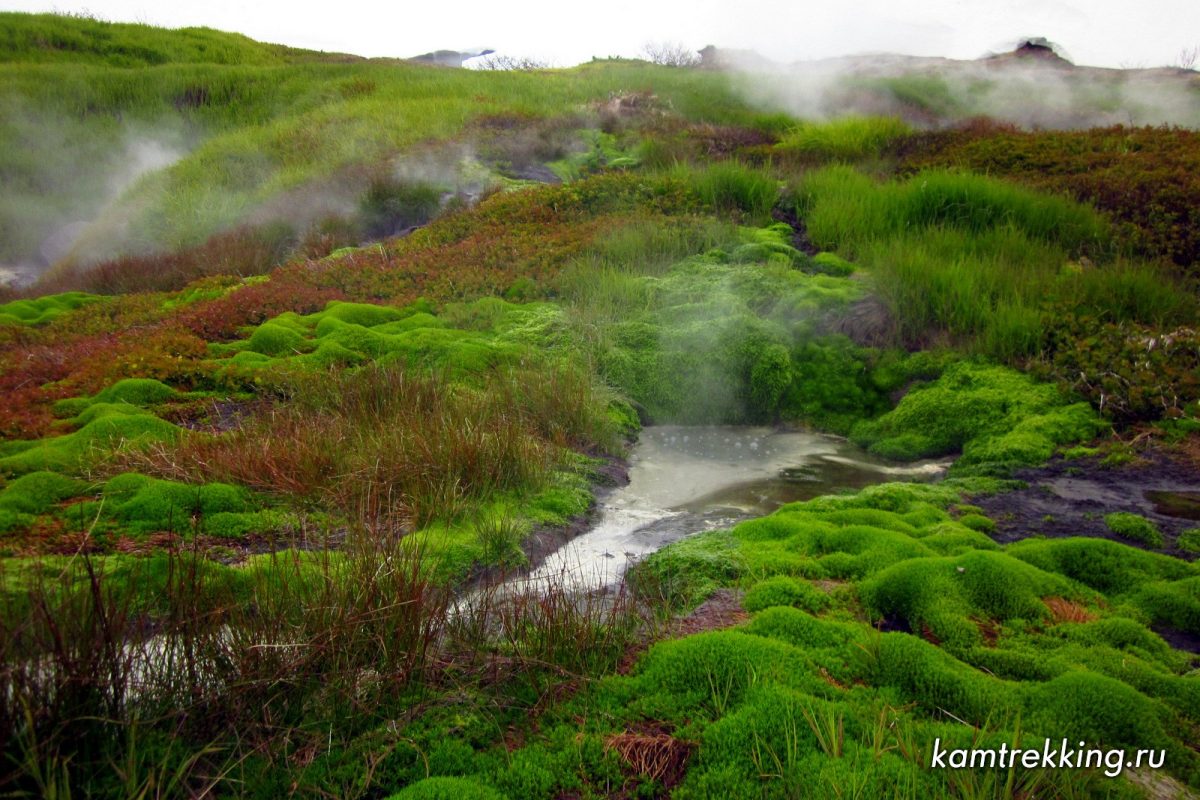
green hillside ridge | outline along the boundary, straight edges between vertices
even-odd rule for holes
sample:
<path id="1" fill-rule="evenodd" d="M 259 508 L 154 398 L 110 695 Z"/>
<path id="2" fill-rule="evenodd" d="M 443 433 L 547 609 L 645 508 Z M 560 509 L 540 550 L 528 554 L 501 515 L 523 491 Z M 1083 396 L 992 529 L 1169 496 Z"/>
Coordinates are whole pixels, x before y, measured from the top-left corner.
<path id="1" fill-rule="evenodd" d="M 108 22 L 82 15 L 36 14 L 5 12 L 0 15 L 0 61 L 8 63 L 75 63 L 127 68 L 151 67 L 168 64 L 279 65 L 306 55 L 320 55 L 255 41 L 245 36 L 204 27 L 193 27 L 170 30 L 142 24 Z"/>

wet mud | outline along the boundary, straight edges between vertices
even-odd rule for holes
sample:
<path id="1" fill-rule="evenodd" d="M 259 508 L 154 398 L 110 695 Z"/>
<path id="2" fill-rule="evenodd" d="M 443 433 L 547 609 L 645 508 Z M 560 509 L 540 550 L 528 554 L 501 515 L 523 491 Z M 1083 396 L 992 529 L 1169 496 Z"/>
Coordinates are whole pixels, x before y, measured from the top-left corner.
<path id="1" fill-rule="evenodd" d="M 1103 516 L 1113 512 L 1126 512 L 1141 515 L 1154 522 L 1163 533 L 1166 543 L 1161 552 L 1194 561 L 1197 555 L 1180 550 L 1176 544 L 1179 534 L 1198 525 L 1195 514 L 1200 496 L 1200 472 L 1191 464 L 1159 452 L 1151 452 L 1134 462 L 1117 466 L 1104 466 L 1098 459 L 1054 460 L 1042 467 L 1019 470 L 1014 477 L 1026 483 L 1026 488 L 974 500 L 996 524 L 992 537 L 1001 544 L 1035 536 L 1055 538 L 1080 536 L 1107 539 L 1148 550 L 1144 544 L 1122 538 L 1108 529 Z"/>

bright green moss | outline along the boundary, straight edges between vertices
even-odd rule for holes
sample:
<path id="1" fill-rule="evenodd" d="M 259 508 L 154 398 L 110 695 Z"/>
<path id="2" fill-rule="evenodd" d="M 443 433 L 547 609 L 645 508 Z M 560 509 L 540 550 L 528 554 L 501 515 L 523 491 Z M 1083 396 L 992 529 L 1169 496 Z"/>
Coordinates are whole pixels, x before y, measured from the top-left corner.
<path id="1" fill-rule="evenodd" d="M 177 391 L 157 380 L 141 378 L 130 378 L 121 380 L 103 390 L 92 398 L 93 402 L 120 403 L 128 403 L 135 406 L 143 407 L 175 399 L 178 395 Z"/>
<path id="2" fill-rule="evenodd" d="M 61 400 L 54 404 L 53 409 L 57 416 L 70 418 L 73 425 L 82 426 L 97 418 L 111 413 L 136 414 L 140 408 L 181 398 L 186 396 L 156 379 L 129 378 L 121 380 L 91 397 L 78 397 Z"/>
<path id="3" fill-rule="evenodd" d="M 921 537 L 921 544 L 939 554 L 948 555 L 956 555 L 969 550 L 996 550 L 1000 547 L 985 534 L 967 527 L 959 523 L 943 523 L 933 527 L 930 531 Z"/>
<path id="4" fill-rule="evenodd" d="M 759 582 L 747 591 L 741 603 L 745 609 L 752 612 L 776 606 L 791 606 L 815 613 L 829 606 L 829 599 L 827 595 L 813 587 L 810 583 L 785 576 L 775 576 Z"/>
<path id="5" fill-rule="evenodd" d="M 316 333 L 320 342 L 332 342 L 346 349 L 372 359 L 376 359 L 392 350 L 395 337 L 384 336 L 370 329 L 360 325 L 344 322 L 334 317 L 326 317 L 317 325 Z"/>
<path id="6" fill-rule="evenodd" d="M 377 325 L 372 328 L 377 334 L 392 335 L 420 328 L 442 328 L 450 326 L 448 322 L 427 312 L 419 312 L 398 320 Z"/>
<path id="7" fill-rule="evenodd" d="M 793 510 L 795 506 L 785 506 L 770 515 L 749 520 L 738 525 L 735 529 L 737 538 L 742 541 L 765 542 L 780 540 L 792 540 L 799 535 L 815 536 L 817 532 L 828 532 L 837 528 L 836 523 L 824 519 L 822 515 L 808 514 Z"/>
<path id="8" fill-rule="evenodd" d="M 1026 696 L 1027 722 L 1030 729 L 1047 736 L 1063 736 L 1092 745 L 1127 746 L 1146 748 L 1166 746 L 1168 740 L 1160 720 L 1160 711 L 1151 700 L 1118 680 L 1089 672 L 1069 672 L 1031 689 Z"/>
<path id="9" fill-rule="evenodd" d="M 334 367 L 354 366 L 362 363 L 366 360 L 364 356 L 335 341 L 321 341 L 312 351 L 290 359 L 289 363 L 304 368 L 324 370 Z"/>
<path id="10" fill-rule="evenodd" d="M 754 617 L 736 631 L 712 632 L 658 644 L 647 653 L 631 678 L 615 678 L 606 690 L 620 720 L 655 719 L 683 728 L 701 747 L 676 795 L 703 798 L 710 790 L 757 798 L 765 786 L 805 785 L 808 795 L 834 798 L 849 773 L 860 785 L 878 780 L 885 797 L 902 775 L 913 775 L 911 762 L 867 747 L 888 709 L 905 708 L 887 728 L 927 742 L 935 735 L 962 748 L 1013 740 L 1014 733 L 1075 737 L 1092 743 L 1154 742 L 1169 749 L 1173 772 L 1186 777 L 1195 761 L 1169 733 L 1200 714 L 1200 689 L 1186 675 L 1192 661 L 1147 628 L 1148 623 L 1189 631 L 1200 625 L 1200 576 L 1190 564 L 1103 540 L 1027 540 L 1004 548 L 947 514 L 987 519 L 962 501 L 967 490 L 992 491 L 1006 484 L 972 478 L 927 485 L 892 484 L 786 506 L 772 515 L 743 523 L 730 532 L 705 534 L 664 548 L 634 570 L 674 579 L 696 599 L 717 585 L 747 585 L 743 605 Z M 1058 621 L 1044 601 L 1052 596 L 1072 600 L 1100 618 L 1082 623 Z M 825 596 L 797 577 L 815 570 L 849 578 L 852 583 Z M 813 732 L 821 724 L 845 726 L 842 758 L 831 758 Z M 942 776 L 920 771 L 931 783 L 918 796 L 954 795 Z M 864 613 L 913 632 L 880 634 L 861 620 Z M 815 595 L 821 618 L 802 610 Z M 687 579 L 693 567 L 704 579 Z M 848 764 L 841 773 L 828 764 Z M 1094 583 L 1105 597 L 1083 585 Z"/>
<path id="11" fill-rule="evenodd" d="M 1131 601 L 1144 617 L 1152 622 L 1196 634 L 1200 634 L 1200 575 L 1172 582 L 1162 581 L 1148 583 L 1139 587 L 1131 596 Z"/>
<path id="12" fill-rule="evenodd" d="M 637 682 L 642 691 L 658 703 L 666 702 L 681 715 L 698 712 L 718 717 L 741 704 L 753 686 L 769 682 L 820 695 L 830 687 L 821 679 L 813 662 L 803 650 L 778 641 L 735 631 L 719 631 L 699 634 L 682 639 L 661 642 L 652 648 L 639 664 Z"/>
<path id="13" fill-rule="evenodd" d="M 19 474 L 41 470 L 69 473 L 75 472 L 98 453 L 118 447 L 138 447 L 152 442 L 173 440 L 181 433 L 178 427 L 147 413 L 108 413 L 92 420 L 77 431 L 67 435 L 22 443 L 19 452 L 0 458 L 0 471 Z"/>
<path id="14" fill-rule="evenodd" d="M 848 276 L 855 271 L 855 266 L 850 262 L 831 252 L 821 252 L 811 258 L 811 269 L 828 275 L 840 277 Z"/>
<path id="15" fill-rule="evenodd" d="M 1090 644 L 1101 644 L 1125 651 L 1143 655 L 1152 660 L 1166 663 L 1171 661 L 1175 667 L 1186 666 L 1186 659 L 1177 659 L 1178 654 L 1158 635 L 1136 620 L 1122 617 L 1110 617 L 1081 624 L 1070 626 L 1066 634 L 1070 639 Z"/>
<path id="16" fill-rule="evenodd" d="M 46 512 L 62 501 L 85 493 L 89 487 L 87 483 L 54 472 L 40 471 L 24 475 L 10 482 L 0 493 L 0 509 L 28 515 L 37 515 Z"/>
<path id="17" fill-rule="evenodd" d="M 1115 512 L 1105 515 L 1104 522 L 1111 531 L 1124 538 L 1138 542 L 1154 549 L 1162 548 L 1165 542 L 1161 532 L 1153 522 L 1139 515 L 1126 512 Z"/>
<path id="18" fill-rule="evenodd" d="M 306 340 L 303 334 L 292 328 L 276 324 L 272 322 L 266 322 L 256 328 L 250 337 L 247 346 L 250 351 L 273 357 L 307 352 L 312 349 L 312 345 Z"/>
<path id="19" fill-rule="evenodd" d="M 202 517 L 201 522 L 201 530 L 208 535 L 229 539 L 240 539 L 252 534 L 262 534 L 280 530 L 289 526 L 293 519 L 282 513 L 270 511 L 248 512 L 239 512 L 221 511 Z"/>
<path id="20" fill-rule="evenodd" d="M 122 402 L 115 403 L 97 402 L 91 402 L 65 423 L 76 428 L 81 428 L 98 419 L 107 417 L 134 416 L 142 414 L 142 410 L 137 406 Z"/>
<path id="21" fill-rule="evenodd" d="M 792 231 L 778 223 L 767 228 L 739 228 L 737 245 L 721 257 L 711 254 L 687 258 L 652 276 L 637 276 L 638 263 L 626 265 L 620 273 L 599 271 L 594 277 L 581 266 L 567 293 L 587 312 L 591 306 L 604 313 L 600 344 L 593 353 L 602 377 L 640 404 L 654 421 L 688 423 L 769 422 L 781 419 L 804 419 L 830 429 L 848 429 L 852 421 L 883 411 L 887 398 L 870 382 L 869 353 L 842 336 L 817 336 L 814 321 L 849 305 L 863 293 L 859 282 L 823 275 L 810 275 L 793 267 L 808 260 L 790 246 Z M 594 329 L 581 331 L 590 341 L 598 333 Z"/>
<path id="22" fill-rule="evenodd" d="M 767 752 L 786 754 L 785 758 L 795 759 L 818 752 L 819 746 L 815 733 L 804 720 L 804 713 L 826 705 L 826 701 L 778 686 L 772 685 L 754 691 L 743 706 L 724 716 L 705 729 L 701 744 L 702 759 L 709 768 L 734 769 L 740 777 L 752 780 L 759 779 L 762 756 L 771 763 Z M 759 765 L 755 763 L 756 753 L 760 755 Z"/>
<path id="23" fill-rule="evenodd" d="M 0 305 L 0 324 L 27 325 L 33 326 L 47 323 L 63 313 L 103 299 L 102 297 L 81 292 L 67 292 L 59 294 L 43 296 L 35 299 L 13 301 Z"/>
<path id="24" fill-rule="evenodd" d="M 848 646 L 854 646 L 864 639 L 864 629 L 855 625 L 818 618 L 805 611 L 790 606 L 772 606 L 755 615 L 753 619 L 743 630 L 748 633 L 786 642 L 807 651 L 827 650 L 840 652 Z"/>
<path id="25" fill-rule="evenodd" d="M 964 464 L 987 462 L 1037 464 L 1049 457 L 1057 446 L 1095 435 L 1103 425 L 1086 404 L 1064 406 L 1054 385 L 1038 384 L 1027 376 L 1010 369 L 963 362 L 949 367 L 936 382 L 909 392 L 892 411 L 875 420 L 856 425 L 851 438 L 879 455 L 905 460 L 946 455 L 962 449 Z"/>
<path id="26" fill-rule="evenodd" d="M 859 510 L 872 510 L 904 514 L 919 504 L 931 503 L 942 507 L 960 501 L 964 492 L 985 492 L 993 486 L 985 481 L 972 480 L 968 482 L 958 481 L 945 481 L 935 484 L 917 484 L 896 482 L 872 485 L 852 495 L 825 495 L 806 502 L 784 506 L 780 511 L 787 509 L 823 512 L 852 509 Z M 901 524 L 908 525 L 902 519 L 894 518 Z M 885 527 L 872 522 L 879 527 Z"/>
<path id="27" fill-rule="evenodd" d="M 631 569 L 628 577 L 635 591 L 650 597 L 661 598 L 676 606 L 690 607 L 699 603 L 716 588 L 732 584 L 740 575 L 744 567 L 737 541 L 726 532 L 721 531 L 690 537 L 652 554 Z"/>
<path id="28" fill-rule="evenodd" d="M 272 363 L 274 359 L 270 356 L 248 350 L 244 350 L 236 353 L 229 359 L 229 363 L 240 366 L 257 367 Z"/>
<path id="29" fill-rule="evenodd" d="M 969 441 L 964 446 L 961 464 L 990 462 L 1024 464 L 1037 464 L 1048 460 L 1059 445 L 1089 439 L 1101 431 L 1102 425 L 1091 406 L 1085 403 L 1078 403 L 1021 420 L 1012 430 L 999 436 Z"/>
<path id="30" fill-rule="evenodd" d="M 446 367 L 452 374 L 467 375 L 478 374 L 513 360 L 519 354 L 518 350 L 492 344 L 484 340 L 461 339 L 452 343 L 445 339 L 438 341 L 437 337 L 430 335 L 435 331 L 415 331 L 405 336 L 404 349 L 396 351 L 398 356 L 413 363 L 434 367 Z"/>
<path id="31" fill-rule="evenodd" d="M 876 575 L 859 585 L 860 596 L 867 607 L 882 617 L 904 620 L 912 630 L 929 629 L 939 640 L 954 648 L 965 648 L 980 643 L 981 634 L 971 618 L 1039 620 L 1049 613 L 1039 598 L 1052 595 L 1067 596 L 1073 592 L 1071 584 L 1060 577 L 1040 570 L 1002 553 L 973 550 L 956 557 L 916 559 L 901 563 Z"/>
<path id="32" fill-rule="evenodd" d="M 433 777 L 423 779 L 390 796 L 386 800 L 506 800 L 506 796 L 489 787 L 468 778 L 452 777 Z"/>
<path id="33" fill-rule="evenodd" d="M 877 508 L 848 508 L 840 510 L 833 510 L 814 515 L 814 519 L 840 526 L 868 526 L 913 536 L 919 535 L 918 528 L 905 519 L 901 514 Z"/>
<path id="34" fill-rule="evenodd" d="M 545 524 L 564 524 L 570 520 L 587 512 L 592 503 L 593 495 L 587 481 L 583 476 L 559 473 L 556 477 L 555 484 L 547 487 L 520 505 L 520 511 L 534 521 Z"/>
<path id="35" fill-rule="evenodd" d="M 933 645 L 915 637 L 897 633 L 881 635 L 878 645 L 874 679 L 877 684 L 895 687 L 909 700 L 917 703 L 929 713 L 940 713 L 945 710 L 966 721 L 977 723 L 999 718 L 1014 709 L 1017 699 L 1015 685 L 999 680 L 969 667 Z"/>
<path id="36" fill-rule="evenodd" d="M 1152 553 L 1108 540 L 1088 538 L 1071 538 L 1047 540 L 1027 539 L 1009 546 L 1006 551 L 1011 555 L 1034 565 L 1047 572 L 1056 572 L 1107 594 L 1129 592 L 1144 584 L 1162 580 L 1175 580 L 1195 574 L 1186 562 Z"/>
<path id="37" fill-rule="evenodd" d="M 996 526 L 994 521 L 980 513 L 966 513 L 959 517 L 957 521 L 959 524 L 976 531 L 984 533 L 990 533 L 995 530 Z"/>
<path id="38" fill-rule="evenodd" d="M 322 312 L 308 316 L 308 321 L 330 318 L 343 322 L 368 328 L 402 319 L 409 314 L 399 308 L 361 303 L 331 301 Z"/>
<path id="39" fill-rule="evenodd" d="M 1200 528 L 1191 528 L 1181 532 L 1177 540 L 1177 546 L 1185 552 L 1196 554 L 1200 553 Z"/>
<path id="40" fill-rule="evenodd" d="M 161 531 L 185 533 L 198 530 L 218 536 L 233 538 L 277 528 L 284 522 L 281 516 L 267 512 L 259 512 L 246 489 L 220 483 L 190 485 L 153 478 L 135 473 L 125 473 L 109 480 L 103 487 L 108 513 L 130 531 L 139 534 Z"/>
<path id="41" fill-rule="evenodd" d="M 304 336 L 311 335 L 312 330 L 311 317 L 305 317 L 293 312 L 288 311 L 280 314 L 266 321 L 274 325 L 290 329 Z"/>
<path id="42" fill-rule="evenodd" d="M 91 403 L 91 398 L 87 397 L 74 397 L 60 400 L 55 402 L 52 407 L 53 413 L 59 417 L 75 417 L 84 411 Z"/>
<path id="43" fill-rule="evenodd" d="M 901 533 L 867 526 L 846 526 L 829 533 L 816 535 L 811 542 L 809 553 L 813 555 L 826 554 L 820 560 L 831 578 L 858 578 L 871 574 L 901 561 L 932 555 L 932 551 L 921 542 Z"/>

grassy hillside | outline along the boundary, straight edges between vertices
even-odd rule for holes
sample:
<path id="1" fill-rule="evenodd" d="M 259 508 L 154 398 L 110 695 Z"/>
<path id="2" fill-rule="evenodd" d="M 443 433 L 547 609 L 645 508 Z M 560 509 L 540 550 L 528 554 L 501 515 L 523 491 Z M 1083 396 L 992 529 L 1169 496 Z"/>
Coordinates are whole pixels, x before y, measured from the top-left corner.
<path id="1" fill-rule="evenodd" d="M 0 65 L 0 261 L 42 271 L 35 283 L 0 298 L 0 743 L 0 790 L 18 796 L 412 798 L 1155 796 L 1200 785 L 1198 538 L 1186 492 L 1164 513 L 1120 500 L 1123 485 L 1196 487 L 1200 408 L 1197 267 L 1179 174 L 1200 155 L 1198 134 L 1174 128 L 1028 133 L 987 121 L 927 134 L 893 118 L 801 120 L 746 100 L 724 74 L 614 60 L 549 71 L 486 73 L 377 61 L 339 62 L 213 32 L 167 31 L 68 18 L 0 15 L 13 57 Z M 596 502 L 645 424 L 802 426 L 843 436 L 880 460 L 952 459 L 947 479 L 827 495 L 670 545 L 648 557 L 610 594 L 577 596 L 562 580 L 524 590 L 499 584 L 593 522 Z M 1161 750 L 1154 768 L 931 770 L 932 745 L 1034 747 L 1062 735 L 1094 747 Z M 1109 487 L 1089 506 L 1055 494 L 1049 474 Z"/>
<path id="2" fill-rule="evenodd" d="M 84 20 L 8 15 L 0 23 L 2 32 L 33 41 L 38 24 L 79 38 L 76 50 L 55 50 L 56 59 L 23 59 L 20 54 L 1 65 L 0 179 L 11 188 L 0 211 L 0 264 L 52 267 L 58 261 L 93 263 L 108 257 L 188 246 L 249 220 L 290 222 L 301 233 L 359 201 L 372 177 L 392 173 L 397 155 L 416 144 L 430 145 L 456 137 L 475 122 L 500 117 L 561 118 L 568 128 L 595 127 L 598 104 L 620 92 L 655 87 L 657 104 L 711 124 L 746 120 L 754 113 L 731 92 L 724 77 L 629 64 L 597 64 L 564 73 L 532 74 L 463 71 L 392 62 L 327 63 L 304 56 L 286 57 L 253 42 L 226 58 L 197 58 L 189 49 L 171 46 L 188 40 L 184 31 L 157 38 L 136 25 L 111 27 Z M 127 27 L 160 44 L 163 52 L 152 68 L 132 70 L 117 57 L 96 56 Z M 449 154 L 436 179 L 453 188 L 462 154 Z M 560 150 L 587 147 L 584 141 L 564 136 L 542 145 Z M 73 224 L 57 247 L 45 242 Z"/>
<path id="3" fill-rule="evenodd" d="M 222 32 L 208 28 L 189 28 L 166 30 L 143 24 L 111 23 L 84 16 L 71 16 L 6 12 L 0 15 L 0 61 L 8 63 L 67 63 L 129 68 L 146 67 L 170 64 L 277 65 L 285 63 L 287 48 L 260 43 L 238 34 Z"/>

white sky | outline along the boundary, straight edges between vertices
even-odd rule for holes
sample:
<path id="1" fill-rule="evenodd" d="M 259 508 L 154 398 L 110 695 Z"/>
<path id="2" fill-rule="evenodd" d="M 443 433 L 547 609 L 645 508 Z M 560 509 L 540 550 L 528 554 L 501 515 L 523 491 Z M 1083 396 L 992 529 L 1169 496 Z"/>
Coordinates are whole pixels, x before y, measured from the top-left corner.
<path id="1" fill-rule="evenodd" d="M 513 56 L 533 56 L 564 66 L 606 55 L 636 56 L 647 42 L 678 42 L 695 49 L 711 43 L 719 47 L 752 48 L 775 60 L 788 61 L 878 51 L 972 59 L 987 52 L 1008 49 L 1023 37 L 1042 36 L 1060 45 L 1076 63 L 1111 67 L 1153 67 L 1178 63 L 1181 51 L 1200 45 L 1200 0 L 823 0 L 616 0 L 585 4 L 546 0 L 413 0 L 388 3 L 363 0 L 192 0 L 188 2 L 151 2 L 147 0 L 0 0 L 2 10 L 88 12 L 104 20 L 142 22 L 169 27 L 204 26 L 243 33 L 257 40 L 369 56 L 409 56 L 432 50 L 488 47 Z"/>

